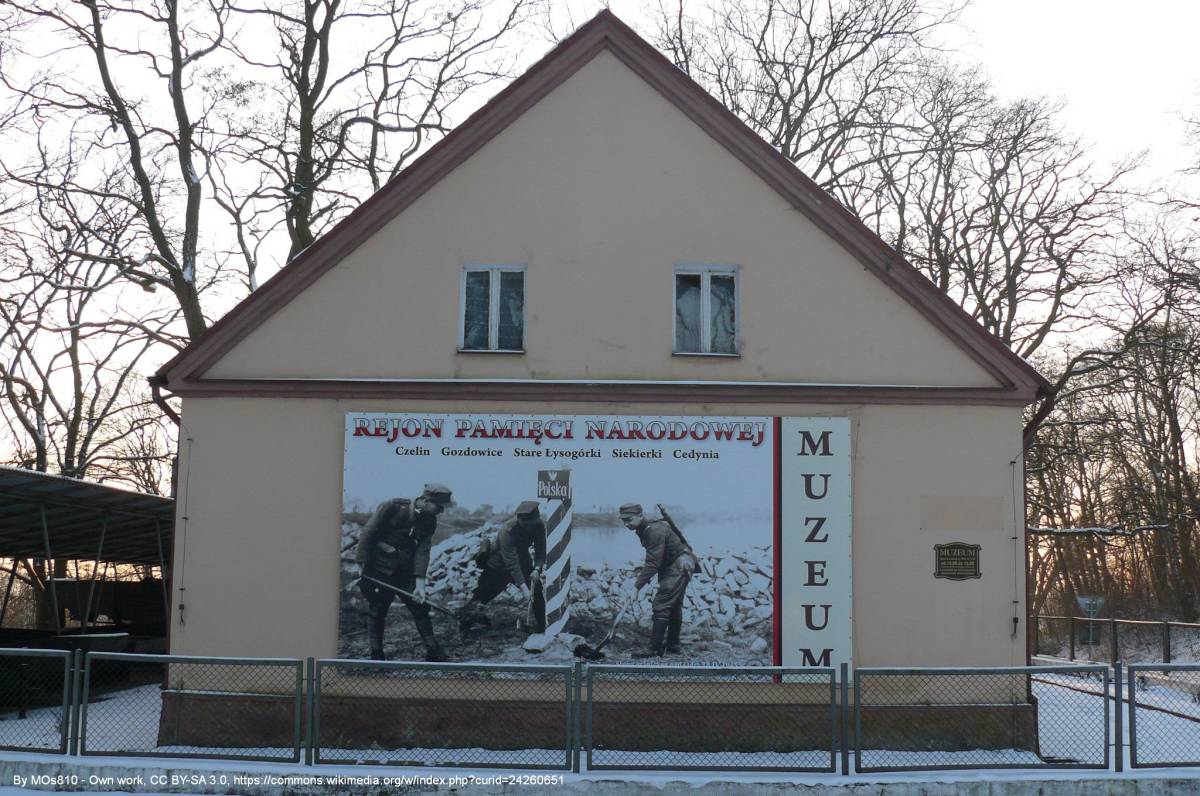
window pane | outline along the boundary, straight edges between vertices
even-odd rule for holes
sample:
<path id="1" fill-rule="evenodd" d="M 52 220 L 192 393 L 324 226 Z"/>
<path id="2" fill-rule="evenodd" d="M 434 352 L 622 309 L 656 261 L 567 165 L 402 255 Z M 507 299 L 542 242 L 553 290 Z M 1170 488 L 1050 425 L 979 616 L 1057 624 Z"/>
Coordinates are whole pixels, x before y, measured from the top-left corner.
<path id="1" fill-rule="evenodd" d="M 735 278 L 731 275 L 726 276 L 713 274 L 710 279 L 711 289 L 710 305 L 711 317 L 711 352 L 716 353 L 737 353 L 736 324 Z"/>
<path id="2" fill-rule="evenodd" d="M 467 271 L 466 276 L 464 307 L 464 349 L 488 349 L 489 314 L 489 280 L 490 274 L 486 271 Z"/>
<path id="3" fill-rule="evenodd" d="M 701 352 L 700 334 L 701 324 L 701 276 L 697 274 L 676 274 L 675 320 L 675 343 L 677 352 Z"/>
<path id="4" fill-rule="evenodd" d="M 498 347 L 502 350 L 523 350 L 524 273 L 519 272 L 500 272 L 500 279 Z"/>

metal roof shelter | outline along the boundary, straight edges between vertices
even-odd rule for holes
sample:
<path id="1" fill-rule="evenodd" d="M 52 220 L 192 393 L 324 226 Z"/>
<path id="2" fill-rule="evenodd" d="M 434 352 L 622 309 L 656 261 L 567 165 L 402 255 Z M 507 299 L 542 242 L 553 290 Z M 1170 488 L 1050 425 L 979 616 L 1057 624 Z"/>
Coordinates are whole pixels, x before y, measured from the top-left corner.
<path id="1" fill-rule="evenodd" d="M 168 604 L 166 589 L 166 562 L 171 560 L 173 534 L 174 500 L 95 483 L 18 468 L 0 466 L 0 558 L 23 559 L 92 560 L 101 563 L 161 566 L 163 575 L 164 607 Z M 56 632 L 62 631 L 56 580 L 50 577 L 49 584 Z M 0 614 L 2 624 L 16 570 L 15 564 L 10 570 Z M 91 609 L 95 579 L 94 574 L 84 614 L 84 629 Z"/>
<path id="2" fill-rule="evenodd" d="M 47 558 L 161 566 L 172 560 L 174 500 L 95 483 L 18 468 L 0 466 L 0 558 Z"/>

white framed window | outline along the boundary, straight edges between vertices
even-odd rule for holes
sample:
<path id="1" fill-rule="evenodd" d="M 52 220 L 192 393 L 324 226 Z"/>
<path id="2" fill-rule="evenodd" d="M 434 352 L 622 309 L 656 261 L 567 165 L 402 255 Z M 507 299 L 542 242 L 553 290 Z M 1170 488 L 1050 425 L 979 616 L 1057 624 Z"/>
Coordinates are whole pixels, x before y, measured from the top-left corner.
<path id="1" fill-rule="evenodd" d="M 526 266 L 522 264 L 468 264 L 463 267 L 460 285 L 459 351 L 489 351 L 520 352 L 524 350 L 525 298 L 525 280 Z"/>
<path id="2" fill-rule="evenodd" d="M 739 354 L 738 330 L 740 320 L 739 265 L 677 264 L 674 271 L 674 316 L 673 351 L 678 354 L 704 354 L 734 356 Z"/>

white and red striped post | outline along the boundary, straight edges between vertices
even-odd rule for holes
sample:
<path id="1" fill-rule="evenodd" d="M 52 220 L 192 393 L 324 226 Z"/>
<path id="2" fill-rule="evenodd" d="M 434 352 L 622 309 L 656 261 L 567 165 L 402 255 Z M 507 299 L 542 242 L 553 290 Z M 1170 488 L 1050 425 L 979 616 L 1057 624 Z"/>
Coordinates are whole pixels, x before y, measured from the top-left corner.
<path id="1" fill-rule="evenodd" d="M 573 577 L 570 550 L 573 523 L 572 494 L 569 469 L 538 472 L 538 498 L 542 503 L 541 512 L 547 533 L 547 552 L 545 574 L 543 582 L 546 622 L 545 636 L 547 640 L 562 632 L 570 616 L 570 589 Z"/>

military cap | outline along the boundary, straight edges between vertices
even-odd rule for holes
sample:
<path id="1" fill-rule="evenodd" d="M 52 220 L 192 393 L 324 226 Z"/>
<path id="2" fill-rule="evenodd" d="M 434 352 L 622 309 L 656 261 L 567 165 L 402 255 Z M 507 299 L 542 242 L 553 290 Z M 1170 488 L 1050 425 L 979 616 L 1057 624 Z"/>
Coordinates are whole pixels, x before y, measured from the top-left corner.
<path id="1" fill-rule="evenodd" d="M 623 518 L 629 516 L 635 516 L 642 515 L 644 512 L 641 504 L 632 502 L 623 504 L 619 508 L 619 515 Z"/>
<path id="2" fill-rule="evenodd" d="M 536 515 L 540 513 L 540 502 L 533 500 L 526 500 L 519 504 L 515 510 L 515 514 L 520 517 L 524 517 Z"/>
<path id="3" fill-rule="evenodd" d="M 433 502 L 443 505 L 448 505 L 451 501 L 451 490 L 445 485 L 438 483 L 426 483 L 424 486 L 422 497 Z"/>

